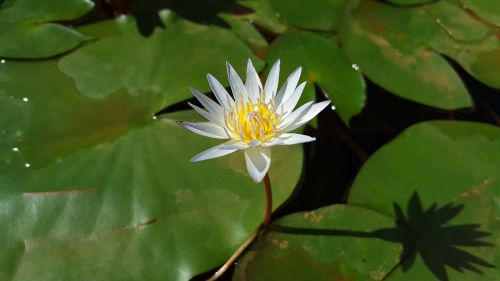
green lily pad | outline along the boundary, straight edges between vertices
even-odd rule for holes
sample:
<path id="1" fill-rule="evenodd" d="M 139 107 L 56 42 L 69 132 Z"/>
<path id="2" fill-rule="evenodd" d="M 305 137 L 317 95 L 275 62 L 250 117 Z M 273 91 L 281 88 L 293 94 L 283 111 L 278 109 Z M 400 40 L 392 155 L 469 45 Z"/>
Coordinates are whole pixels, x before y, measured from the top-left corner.
<path id="1" fill-rule="evenodd" d="M 346 0 L 300 0 L 296 1 L 278 0 L 269 0 L 273 9 L 280 19 L 290 24 L 301 28 L 325 31 L 329 31 L 335 28 L 340 16 L 341 9 L 345 1 Z"/>
<path id="2" fill-rule="evenodd" d="M 224 261 L 257 225 L 262 217 L 263 196 L 259 186 L 254 185 L 245 174 L 241 154 L 197 165 L 189 163 L 190 156 L 215 143 L 199 140 L 176 126 L 174 120 L 162 119 L 147 127 L 132 132 L 112 142 L 81 150 L 47 167 L 40 169 L 29 169 L 22 166 L 25 159 L 15 159 L 10 163 L 11 173 L 2 177 L 2 191 L 10 196 L 2 196 L 2 222 L 10 225 L 8 233 L 2 233 L 3 248 L 0 269 L 2 274 L 15 280 L 33 280 L 35 271 L 38 280 L 81 280 L 82 275 L 97 280 L 122 280 L 126 276 L 132 280 L 186 280 L 198 273 L 209 269 Z M 275 150 L 272 171 L 276 207 L 290 194 L 300 172 L 300 148 Z M 178 149 L 179 139 L 184 141 Z"/>
<path id="3" fill-rule="evenodd" d="M 230 14 L 220 14 L 219 16 L 224 20 L 231 26 L 231 30 L 242 40 L 260 57 L 265 51 L 268 45 L 267 41 L 262 35 L 248 19 L 241 18 L 237 16 Z"/>
<path id="4" fill-rule="evenodd" d="M 223 263 L 261 221 L 264 203 L 262 187 L 253 183 L 247 174 L 241 153 L 195 164 L 189 161 L 194 155 L 220 142 L 192 134 L 176 124 L 176 120 L 193 120 L 199 117 L 192 112 L 175 113 L 153 119 L 153 114 L 158 107 L 166 103 L 168 92 L 157 93 L 146 90 L 131 92 L 123 88 L 98 99 L 86 97 L 77 91 L 72 80 L 60 71 L 56 60 L 30 61 L 7 60 L 0 68 L 0 107 L 2 111 L 0 151 L 0 223 L 10 226 L 0 232 L 0 280 L 38 280 L 187 280 L 193 276 Z M 298 146 L 274 148 L 270 174 L 273 184 L 274 206 L 278 207 L 289 197 L 300 176 L 302 161 L 302 148 Z"/>
<path id="5" fill-rule="evenodd" d="M 303 29 L 308 29 L 320 31 L 335 31 L 345 0 L 312 0 L 308 1 L 304 0 L 293 1 L 279 0 L 240 0 L 238 3 L 253 10 L 253 12 L 243 17 L 250 20 L 274 33 L 280 34 L 284 33 L 288 30 L 293 30 L 298 28 Z"/>
<path id="6" fill-rule="evenodd" d="M 435 3 L 418 7 L 413 10 L 412 24 L 415 25 L 413 32 L 412 37 L 419 39 L 419 31 L 421 32 L 423 28 L 421 21 L 428 21 L 428 27 L 430 31 L 435 30 L 436 34 L 449 37 L 461 43 L 472 42 L 486 38 L 491 29 L 476 18 L 472 17 L 467 11 L 462 8 L 445 1 L 440 1 Z"/>
<path id="7" fill-rule="evenodd" d="M 38 0 L 17 0 L 0 4 L 0 50 L 0 57 L 15 58 L 44 58 L 54 56 L 71 50 L 92 38 L 84 35 L 70 28 L 54 22 L 68 21 L 80 18 L 93 8 L 93 2 L 86 0 L 72 0 L 62 1 L 46 0 L 42 1 Z"/>
<path id="8" fill-rule="evenodd" d="M 253 13 L 243 16 L 252 22 L 262 26 L 263 27 L 274 33 L 280 34 L 285 32 L 287 30 L 287 26 L 280 18 L 280 14 L 276 13 L 273 9 L 270 0 L 239 0 L 238 3 L 244 6 L 253 10 Z"/>
<path id="9" fill-rule="evenodd" d="M 430 5 L 426 5 L 411 9 L 411 20 L 407 29 L 408 33 L 408 40 L 413 40 L 417 45 L 426 46 L 456 61 L 468 72 L 477 79 L 491 87 L 500 88 L 500 83 L 497 78 L 500 74 L 500 42 L 495 34 L 495 30 L 477 18 L 473 16 L 467 11 L 446 1 L 440 1 Z"/>
<path id="10" fill-rule="evenodd" d="M 138 95 L 142 91 L 148 91 L 162 94 L 164 100 L 158 104 L 157 111 L 168 105 L 190 98 L 192 94 L 186 89 L 191 86 L 203 92 L 208 92 L 210 88 L 206 80 L 206 73 L 210 73 L 222 80 L 224 85 L 228 85 L 227 80 L 222 78 L 226 76 L 224 61 L 230 61 L 241 74 L 246 66 L 246 62 L 249 57 L 258 69 L 263 65 L 242 42 L 232 33 L 222 28 L 211 26 L 203 26 L 182 20 L 177 20 L 175 15 L 168 11 L 162 11 L 159 16 L 165 25 L 165 29 L 157 28 L 151 36 L 146 38 L 142 36 L 136 26 L 134 18 L 123 16 L 115 20 L 83 27 L 80 32 L 98 38 L 95 42 L 90 43 L 61 59 L 59 66 L 63 72 L 74 79 L 77 89 L 83 96 L 91 98 L 103 98 L 124 87 L 133 95 Z"/>
<path id="11" fill-rule="evenodd" d="M 358 206 L 348 205 L 333 205 L 313 211 L 292 214 L 278 220 L 272 224 L 269 231 L 262 235 L 257 241 L 238 262 L 233 280 L 361 280 L 382 280 L 398 263 L 401 249 L 399 245 L 377 238 L 375 234 L 381 229 L 390 229 L 393 225 L 392 217 Z"/>
<path id="12" fill-rule="evenodd" d="M 395 214 L 419 235 L 414 251 L 387 280 L 495 280 L 500 278 L 497 270 L 491 267 L 499 264 L 500 254 L 494 246 L 500 244 L 500 223 L 498 219 L 499 213 L 500 191 L 500 128 L 492 126 L 468 122 L 436 121 L 414 125 L 405 131 L 393 141 L 376 152 L 366 163 L 355 179 L 348 202 L 357 204 L 389 214 Z M 401 210 L 407 206 L 407 214 L 403 215 Z"/>
<path id="13" fill-rule="evenodd" d="M 45 168 L 29 169 L 21 165 L 25 159 L 15 159 L 10 163 L 11 173 L 2 175 L 2 224 L 9 224 L 9 229 L 2 233 L 2 260 L 0 272 L 12 280 L 81 280 L 84 276 L 97 280 L 186 280 L 223 262 L 245 239 L 262 218 L 263 194 L 260 186 L 253 184 L 246 174 L 241 154 L 199 164 L 190 164 L 189 159 L 198 152 L 216 143 L 195 136 L 179 127 L 174 120 L 163 118 L 145 127 L 131 132 L 114 141 L 81 150 Z M 275 206 L 279 206 L 290 194 L 300 173 L 301 147 L 275 149 L 270 174 L 273 180 Z"/>
<path id="14" fill-rule="evenodd" d="M 274 41 L 270 46 L 266 60 L 270 63 L 279 58 L 282 60 L 282 73 L 290 73 L 297 67 L 301 65 L 303 68 L 303 77 L 311 84 L 316 83 L 321 89 L 331 100 L 342 120 L 347 124 L 352 117 L 361 112 L 365 99 L 365 86 L 363 78 L 360 72 L 356 70 L 357 66 L 352 64 L 342 52 L 338 46 L 324 38 L 307 32 L 284 34 Z M 282 74 L 281 78 L 284 82 L 286 76 Z"/>
<path id="15" fill-rule="evenodd" d="M 487 21 L 499 27 L 500 27 L 500 6 L 497 1 L 493 0 L 484 0 L 480 1 L 470 0 L 459 0 L 464 7 L 471 10 L 477 14 L 482 18 Z"/>
<path id="16" fill-rule="evenodd" d="M 457 62 L 471 75 L 483 83 L 493 88 L 500 89 L 500 82 L 498 78 L 500 74 L 500 41 L 495 35 L 491 35 L 484 39 L 476 43 L 464 44 L 458 43 L 445 37 L 434 37 L 429 41 L 429 45 L 433 48 L 453 59 Z"/>
<path id="17" fill-rule="evenodd" d="M 423 43 L 430 37 L 429 32 L 435 32 L 425 28 L 421 28 L 418 33 L 412 31 L 415 9 L 405 9 L 394 7 L 370 0 L 349 2 L 340 30 L 340 38 L 343 49 L 352 61 L 360 66 L 363 73 L 376 83 L 396 95 L 426 105 L 444 109 L 455 109 L 472 106 L 472 102 L 464 85 L 453 69 L 443 57 L 431 50 Z M 446 21 L 450 29 L 456 28 L 456 23 Z"/>
<path id="18" fill-rule="evenodd" d="M 73 81 L 61 73 L 57 67 L 57 61 L 52 60 L 36 63 L 25 61 L 7 61 L 0 65 L 0 89 L 0 106 L 2 110 L 2 116 L 9 116 L 1 119 L 0 123 L 3 130 L 2 144 L 4 148 L 0 153 L 6 161 L 17 155 L 17 151 L 25 155 L 29 160 L 29 165 L 33 167 L 40 167 L 51 163 L 83 147 L 94 145 L 107 140 L 111 140 L 131 129 L 151 121 L 158 105 L 165 98 L 157 93 L 144 91 L 138 96 L 132 96 L 127 91 L 119 90 L 105 99 L 97 100 L 83 97 L 74 88 Z M 5 172 L 9 171 L 9 167 L 5 167 Z M 25 81 L 29 76 L 29 84 Z"/>

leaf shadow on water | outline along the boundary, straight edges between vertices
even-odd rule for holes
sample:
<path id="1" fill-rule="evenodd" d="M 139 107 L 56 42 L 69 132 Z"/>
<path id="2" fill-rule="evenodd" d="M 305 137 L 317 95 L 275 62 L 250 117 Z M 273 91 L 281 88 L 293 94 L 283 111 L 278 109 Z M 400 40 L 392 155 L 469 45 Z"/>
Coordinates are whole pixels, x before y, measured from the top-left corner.
<path id="1" fill-rule="evenodd" d="M 439 207 L 435 204 L 424 211 L 419 195 L 415 192 L 410 199 L 407 208 L 407 216 L 405 216 L 400 205 L 393 203 L 395 222 L 395 227 L 379 229 L 369 232 L 333 229 L 323 229 L 301 228 L 274 225 L 269 228 L 273 231 L 284 233 L 306 235 L 337 236 L 342 236 L 364 238 L 376 238 L 401 244 L 403 248 L 399 264 L 404 272 L 408 271 L 413 265 L 418 254 L 428 268 L 436 278 L 442 281 L 449 280 L 445 268 L 447 266 L 459 272 L 466 270 L 479 274 L 483 274 L 479 267 L 495 268 L 495 266 L 484 260 L 466 251 L 461 247 L 493 247 L 494 245 L 481 239 L 492 234 L 480 230 L 480 224 L 461 224 L 449 225 L 450 221 L 458 215 L 464 208 L 464 204 L 457 205 L 449 204 Z"/>

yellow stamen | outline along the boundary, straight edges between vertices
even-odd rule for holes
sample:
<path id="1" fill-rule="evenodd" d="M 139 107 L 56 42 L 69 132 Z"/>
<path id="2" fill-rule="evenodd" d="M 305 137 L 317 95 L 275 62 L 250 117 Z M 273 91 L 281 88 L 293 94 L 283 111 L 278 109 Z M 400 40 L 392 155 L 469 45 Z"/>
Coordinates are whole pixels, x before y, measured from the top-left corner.
<path id="1" fill-rule="evenodd" d="M 274 103 L 266 104 L 261 96 L 257 101 L 253 102 L 249 100 L 246 102 L 237 102 L 232 110 L 225 113 L 225 119 L 227 130 L 231 133 L 238 139 L 249 143 L 255 140 L 262 142 L 268 141 L 275 137 L 276 133 L 276 127 L 278 126 L 279 118 L 275 113 Z"/>

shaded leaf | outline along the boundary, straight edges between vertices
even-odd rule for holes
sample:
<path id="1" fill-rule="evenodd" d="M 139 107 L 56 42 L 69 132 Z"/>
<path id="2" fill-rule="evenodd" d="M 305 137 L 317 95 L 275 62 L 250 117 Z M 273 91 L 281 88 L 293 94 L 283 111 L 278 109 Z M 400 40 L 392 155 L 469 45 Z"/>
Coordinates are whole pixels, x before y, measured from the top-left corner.
<path id="1" fill-rule="evenodd" d="M 272 8 L 279 17 L 283 21 L 301 28 L 325 31 L 329 31 L 335 28 L 339 18 L 342 6 L 346 0 L 298 0 L 294 1 L 280 0 L 270 0 Z"/>
<path id="2" fill-rule="evenodd" d="M 244 6 L 253 10 L 254 11 L 250 15 L 246 15 L 245 17 L 255 23 L 262 26 L 272 32 L 280 34 L 284 32 L 287 28 L 286 24 L 280 20 L 280 16 L 272 7 L 270 0 L 241 0 L 237 2 L 243 6 Z"/>
<path id="3" fill-rule="evenodd" d="M 307 32 L 285 34 L 280 37 L 271 44 L 266 60 L 270 63 L 279 58 L 282 60 L 282 73 L 291 73 L 296 67 L 301 65 L 303 68 L 303 72 L 302 76 L 311 84 L 316 83 L 331 100 L 343 121 L 348 124 L 351 117 L 359 113 L 364 105 L 365 95 L 364 91 L 365 87 L 364 81 L 362 75 L 352 67 L 353 66 L 342 52 L 338 46 L 324 38 Z M 281 78 L 283 81 L 287 77 L 283 75 Z"/>
<path id="4" fill-rule="evenodd" d="M 265 39 L 262 35 L 249 20 L 240 18 L 236 16 L 229 14 L 220 14 L 219 16 L 227 22 L 231 26 L 231 30 L 252 49 L 258 55 L 263 53 L 268 45 L 267 41 Z"/>
<path id="5" fill-rule="evenodd" d="M 46 0 L 42 1 L 38 0 L 18 0 L 14 2 L 0 3 L 0 42 L 0 57 L 15 58 L 44 58 L 56 55 L 72 50 L 84 42 L 88 41 L 91 37 L 85 36 L 73 29 L 64 26 L 54 22 L 66 21 L 73 20 L 83 16 L 93 8 L 93 2 L 86 0 L 74 0 L 60 1 Z"/>
<path id="6" fill-rule="evenodd" d="M 482 18 L 487 21 L 499 27 L 500 27 L 500 7 L 497 1 L 493 0 L 484 0 L 480 1 L 468 0 L 459 0 L 462 4 L 462 5 L 478 14 Z"/>
<path id="7" fill-rule="evenodd" d="M 497 78 L 500 74 L 500 41 L 496 30 L 483 22 L 468 11 L 452 4 L 446 1 L 441 1 L 428 5 L 420 6 L 410 10 L 411 20 L 408 27 L 408 39 L 422 46 L 426 46 L 456 61 L 468 72 L 477 79 L 491 87 L 500 88 L 500 83 Z"/>
<path id="8" fill-rule="evenodd" d="M 459 77 L 445 59 L 422 44 L 429 37 L 428 33 L 434 31 L 424 28 L 419 29 L 419 33 L 411 33 L 411 26 L 415 10 L 398 8 L 382 4 L 375 1 L 349 1 L 340 30 L 341 45 L 352 61 L 360 66 L 363 73 L 369 78 L 392 93 L 407 99 L 427 105 L 445 109 L 455 109 L 471 106 L 471 100 L 465 87 Z M 455 28 L 454 23 L 449 23 L 450 28 Z"/>

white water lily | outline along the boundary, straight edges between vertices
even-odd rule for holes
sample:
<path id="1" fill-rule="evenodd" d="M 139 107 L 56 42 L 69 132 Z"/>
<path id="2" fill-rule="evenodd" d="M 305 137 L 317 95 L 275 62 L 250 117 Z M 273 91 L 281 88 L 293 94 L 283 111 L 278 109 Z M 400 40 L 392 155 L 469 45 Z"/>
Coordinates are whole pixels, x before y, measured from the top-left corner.
<path id="1" fill-rule="evenodd" d="M 231 96 L 216 78 L 209 74 L 207 75 L 208 81 L 218 103 L 195 89 L 190 88 L 193 94 L 206 110 L 189 103 L 193 109 L 208 120 L 208 122 L 178 122 L 181 126 L 195 133 L 213 138 L 230 140 L 202 152 L 191 159 L 192 162 L 200 161 L 223 156 L 239 150 L 244 150 L 247 170 L 252 179 L 257 183 L 261 181 L 268 171 L 271 163 L 271 154 L 270 147 L 276 145 L 289 145 L 310 142 L 316 139 L 309 136 L 290 132 L 305 124 L 314 117 L 328 105 L 331 101 L 326 101 L 314 104 L 311 100 L 293 111 L 300 98 L 306 83 L 304 82 L 297 86 L 301 72 L 301 67 L 297 68 L 287 79 L 278 92 L 278 86 L 280 63 L 279 59 L 272 67 L 263 88 L 258 75 L 250 60 L 248 60 L 246 79 L 244 84 L 230 63 L 226 63 L 230 86 L 233 96 Z"/>

